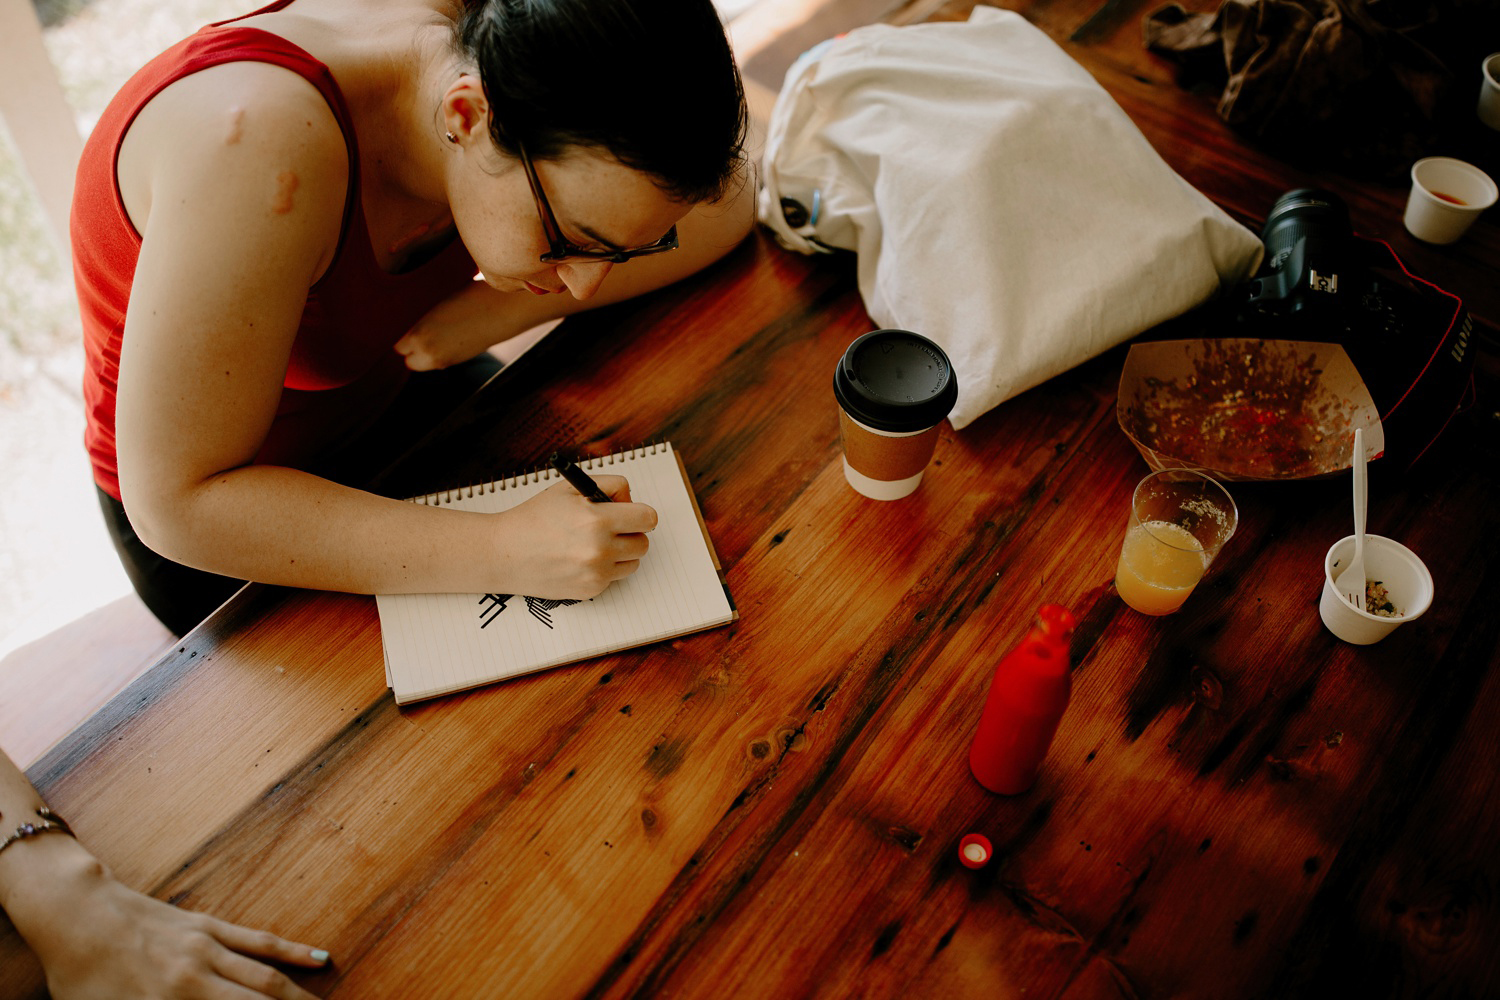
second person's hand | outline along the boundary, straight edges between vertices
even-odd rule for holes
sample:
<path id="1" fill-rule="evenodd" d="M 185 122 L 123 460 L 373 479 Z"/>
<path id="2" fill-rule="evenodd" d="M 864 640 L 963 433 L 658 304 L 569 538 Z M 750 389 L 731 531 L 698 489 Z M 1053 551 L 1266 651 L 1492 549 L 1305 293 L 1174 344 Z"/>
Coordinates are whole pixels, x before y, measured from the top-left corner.
<path id="1" fill-rule="evenodd" d="M 118 1000 L 154 998 L 272 997 L 281 1000 L 316 1000 L 272 963 L 316 969 L 327 964 L 327 953 L 264 931 L 239 926 L 205 914 L 183 910 L 137 892 L 118 882 L 76 842 L 55 836 L 33 842 L 36 872 L 47 874 L 47 884 L 38 892 L 23 886 L 9 899 L 12 919 L 44 965 L 50 993 L 59 1000 Z"/>

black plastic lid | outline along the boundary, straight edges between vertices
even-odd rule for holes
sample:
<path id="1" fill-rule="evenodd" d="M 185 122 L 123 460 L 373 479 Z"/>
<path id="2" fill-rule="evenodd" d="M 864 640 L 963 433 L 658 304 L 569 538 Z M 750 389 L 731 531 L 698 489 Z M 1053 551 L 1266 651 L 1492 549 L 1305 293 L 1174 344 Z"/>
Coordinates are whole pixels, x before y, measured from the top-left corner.
<path id="1" fill-rule="evenodd" d="M 909 331 L 889 329 L 872 331 L 854 340 L 841 358 L 834 375 L 834 394 L 841 407 L 854 419 L 878 430 L 897 432 L 921 431 L 945 419 L 957 401 L 957 380 L 949 358 L 936 343 Z"/>

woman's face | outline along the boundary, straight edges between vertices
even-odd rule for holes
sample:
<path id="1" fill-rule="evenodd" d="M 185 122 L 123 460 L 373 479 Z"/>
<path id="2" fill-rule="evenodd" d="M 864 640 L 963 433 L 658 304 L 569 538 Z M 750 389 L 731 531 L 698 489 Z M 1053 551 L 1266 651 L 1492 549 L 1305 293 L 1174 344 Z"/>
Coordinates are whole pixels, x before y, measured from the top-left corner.
<path id="1" fill-rule="evenodd" d="M 593 295 L 612 267 L 625 265 L 591 261 L 542 262 L 539 258 L 551 248 L 521 160 L 500 155 L 492 146 L 484 151 L 467 150 L 449 185 L 450 208 L 460 236 L 488 284 L 500 291 L 530 291 L 536 294 L 569 293 L 581 301 Z M 655 185 L 648 176 L 599 151 L 574 146 L 559 159 L 533 161 L 536 176 L 564 238 L 583 249 L 612 250 L 649 244 L 659 239 L 691 209 L 692 205 L 674 200 Z"/>

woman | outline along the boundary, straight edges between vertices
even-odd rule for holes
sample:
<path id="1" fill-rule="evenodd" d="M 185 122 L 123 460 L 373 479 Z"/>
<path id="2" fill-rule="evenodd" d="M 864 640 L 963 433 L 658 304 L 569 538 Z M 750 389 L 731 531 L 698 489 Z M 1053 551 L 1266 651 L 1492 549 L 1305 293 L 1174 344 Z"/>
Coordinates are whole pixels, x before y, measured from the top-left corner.
<path id="1" fill-rule="evenodd" d="M 48 810 L 11 758 L 0 752 L 0 907 L 41 961 L 53 1000 L 266 996 L 290 1000 L 311 1000 L 312 996 L 267 962 L 320 969 L 330 961 L 327 952 L 168 905 L 123 886 L 71 834 L 65 821 Z"/>
<path id="2" fill-rule="evenodd" d="M 589 598 L 637 568 L 656 518 L 619 477 L 600 477 L 618 503 L 593 505 L 562 485 L 505 514 L 485 515 L 401 503 L 350 488 L 322 475 L 378 415 L 432 381 L 441 395 L 449 365 L 465 375 L 488 347 L 553 318 L 659 287 L 704 267 L 736 245 L 754 219 L 743 163 L 744 99 L 725 34 L 710 0 L 282 0 L 250 16 L 202 31 L 151 62 L 121 91 L 92 134 L 80 165 L 72 231 L 87 350 L 87 441 L 107 520 L 137 592 L 180 635 L 246 580 L 354 592 L 502 592 L 553 598 Z M 398 405 L 384 423 L 409 420 Z"/>

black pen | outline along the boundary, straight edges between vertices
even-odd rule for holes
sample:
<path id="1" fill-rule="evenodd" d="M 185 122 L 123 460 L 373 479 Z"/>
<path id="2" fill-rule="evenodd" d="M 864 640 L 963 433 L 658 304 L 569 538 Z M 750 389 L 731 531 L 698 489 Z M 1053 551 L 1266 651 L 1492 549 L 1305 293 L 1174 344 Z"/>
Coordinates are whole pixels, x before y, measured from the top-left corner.
<path id="1" fill-rule="evenodd" d="M 612 502 L 612 498 L 589 476 L 570 460 L 562 458 L 558 452 L 554 452 L 550 459 L 550 464 L 560 474 L 581 494 L 593 502 Z"/>

